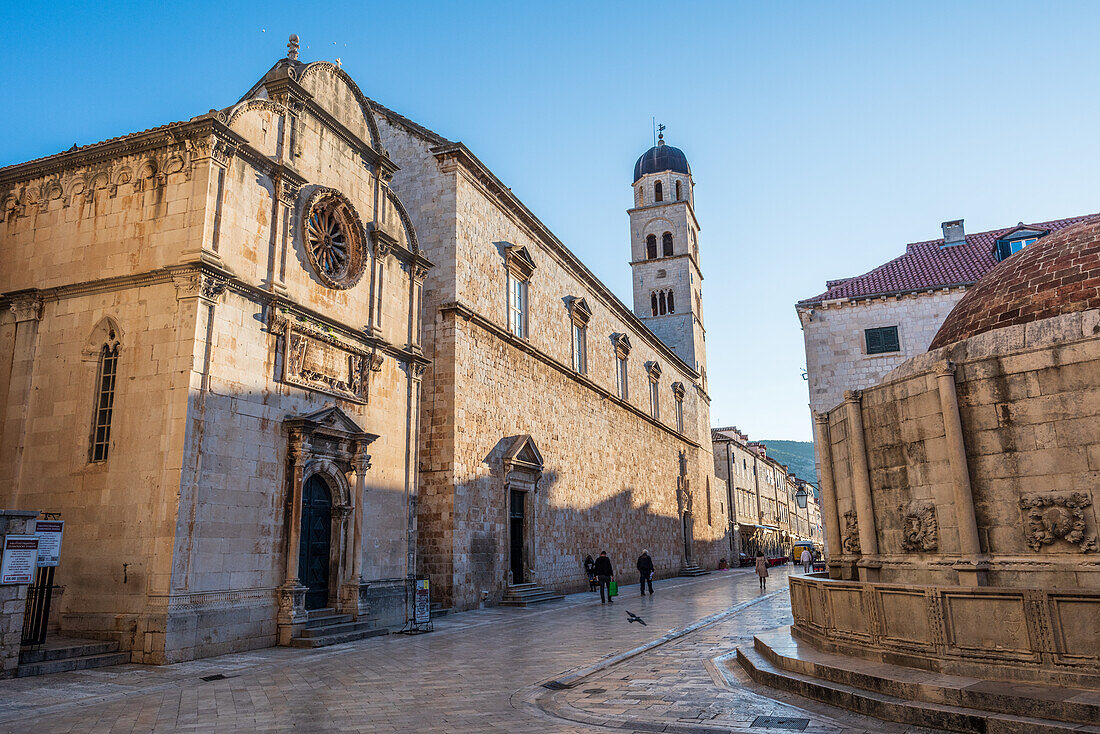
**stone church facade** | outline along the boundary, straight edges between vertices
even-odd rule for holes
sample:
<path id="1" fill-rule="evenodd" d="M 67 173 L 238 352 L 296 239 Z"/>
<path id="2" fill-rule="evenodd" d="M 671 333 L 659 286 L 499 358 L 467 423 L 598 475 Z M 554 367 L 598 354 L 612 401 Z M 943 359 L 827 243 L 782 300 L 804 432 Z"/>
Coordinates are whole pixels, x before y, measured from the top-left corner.
<path id="1" fill-rule="evenodd" d="M 675 234 L 664 268 L 638 263 L 639 241 L 632 242 L 635 277 L 676 281 L 680 317 L 622 304 L 470 151 L 372 102 L 337 64 L 299 62 L 296 43 L 233 107 L 0 170 L 0 505 L 61 513 L 66 523 L 56 622 L 65 633 L 119 640 L 135 662 L 161 663 L 301 640 L 311 613 L 327 610 L 374 629 L 399 627 L 409 615 L 410 580 L 420 573 L 431 580 L 433 600 L 460 609 L 499 601 L 512 583 L 534 582 L 559 591 L 581 588 L 583 555 L 607 550 L 628 577 L 642 548 L 651 550 L 660 574 L 675 574 L 685 565 L 714 566 L 728 551 L 725 486 L 713 476 L 704 367 L 699 268 L 691 207 L 654 204 Z M 634 182 L 645 189 L 668 172 L 655 171 Z M 661 341 L 662 316 L 681 336 Z M 690 172 L 680 175 L 681 196 L 690 201 Z"/>
<path id="2" fill-rule="evenodd" d="M 414 568 L 415 528 L 406 497 L 415 491 L 419 381 L 426 363 L 417 341 L 420 282 L 430 263 L 421 255 L 401 204 L 387 184 L 396 167 L 384 154 L 369 108 L 354 82 L 335 65 L 285 59 L 232 108 L 0 170 L 0 292 L 5 305 L 0 322 L 0 391 L 5 409 L 0 436 L 0 504 L 61 513 L 67 523 L 60 569 L 59 627 L 72 634 L 119 638 L 135 662 L 168 662 L 288 641 L 302 631 L 309 608 L 328 607 L 376 625 L 401 624 L 405 611 L 405 578 Z"/>

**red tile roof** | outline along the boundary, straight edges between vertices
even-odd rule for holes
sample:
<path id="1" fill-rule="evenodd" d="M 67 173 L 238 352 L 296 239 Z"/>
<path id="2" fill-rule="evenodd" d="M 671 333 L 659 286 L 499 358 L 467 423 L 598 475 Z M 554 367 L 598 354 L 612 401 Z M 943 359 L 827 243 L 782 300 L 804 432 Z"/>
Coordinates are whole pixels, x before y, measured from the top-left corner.
<path id="1" fill-rule="evenodd" d="M 942 238 L 907 245 L 905 254 L 862 275 L 844 279 L 827 281 L 827 290 L 819 295 L 799 301 L 797 305 L 815 305 L 827 300 L 842 299 L 853 299 L 954 286 L 974 284 L 997 265 L 993 250 L 997 238 L 1021 226 L 1020 225 L 967 235 L 963 244 L 944 247 Z M 1053 232 L 1087 220 L 1100 220 L 1100 213 L 1025 225 L 1030 228 Z"/>

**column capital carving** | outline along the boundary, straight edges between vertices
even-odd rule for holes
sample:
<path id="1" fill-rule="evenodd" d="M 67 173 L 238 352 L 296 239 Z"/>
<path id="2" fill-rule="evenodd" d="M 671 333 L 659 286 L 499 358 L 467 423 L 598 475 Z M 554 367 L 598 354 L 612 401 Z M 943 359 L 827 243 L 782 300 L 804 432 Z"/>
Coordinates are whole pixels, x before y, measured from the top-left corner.
<path id="1" fill-rule="evenodd" d="M 371 467 L 371 456 L 364 451 L 360 451 L 352 458 L 352 466 L 357 475 L 365 474 Z"/>
<path id="2" fill-rule="evenodd" d="M 954 375 L 956 371 L 956 364 L 950 360 L 944 360 L 938 363 L 933 367 L 934 371 L 937 376 L 945 376 Z"/>
<path id="3" fill-rule="evenodd" d="M 847 390 L 844 394 L 844 402 L 861 402 L 863 395 L 863 390 Z"/>
<path id="4" fill-rule="evenodd" d="M 18 294 L 13 296 L 9 306 L 15 317 L 17 323 L 25 321 L 36 321 L 41 319 L 43 300 L 37 292 Z"/>
<path id="5" fill-rule="evenodd" d="M 410 375 L 412 379 L 418 382 L 421 381 L 425 373 L 426 365 L 418 362 L 415 362 L 410 365 Z"/>
<path id="6" fill-rule="evenodd" d="M 829 413 L 826 411 L 813 411 L 813 417 L 814 421 L 818 424 L 827 426 L 829 418 Z"/>

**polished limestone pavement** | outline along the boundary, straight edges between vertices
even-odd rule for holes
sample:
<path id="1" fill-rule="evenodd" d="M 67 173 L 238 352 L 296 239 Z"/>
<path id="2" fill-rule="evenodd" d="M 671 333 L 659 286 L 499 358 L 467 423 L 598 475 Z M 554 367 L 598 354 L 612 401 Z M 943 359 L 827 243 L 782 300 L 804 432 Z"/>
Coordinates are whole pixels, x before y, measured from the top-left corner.
<path id="1" fill-rule="evenodd" d="M 878 721 L 759 687 L 726 663 L 737 644 L 751 643 L 753 634 L 791 624 L 786 569 L 773 569 L 767 592 L 761 593 L 751 569 L 719 572 L 700 578 L 657 580 L 655 596 L 638 597 L 637 586 L 625 585 L 615 604 L 601 606 L 597 594 L 573 594 L 561 601 L 525 609 L 495 608 L 450 615 L 437 621 L 434 633 L 412 637 L 393 635 L 313 650 L 274 648 L 158 667 L 125 665 L 0 682 L 0 732 L 294 731 L 299 732 L 526 732 L 623 731 L 712 732 L 916 733 L 930 730 Z M 627 609 L 647 621 L 645 626 L 627 621 Z"/>

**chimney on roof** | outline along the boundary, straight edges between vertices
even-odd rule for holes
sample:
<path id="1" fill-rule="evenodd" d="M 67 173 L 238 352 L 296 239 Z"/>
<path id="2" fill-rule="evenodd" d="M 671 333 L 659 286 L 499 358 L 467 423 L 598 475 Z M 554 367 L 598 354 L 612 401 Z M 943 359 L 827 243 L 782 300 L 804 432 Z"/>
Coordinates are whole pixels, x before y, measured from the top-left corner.
<path id="1" fill-rule="evenodd" d="M 963 223 L 963 219 L 947 221 L 941 224 L 944 237 L 944 246 L 951 246 L 965 243 L 965 235 Z"/>

